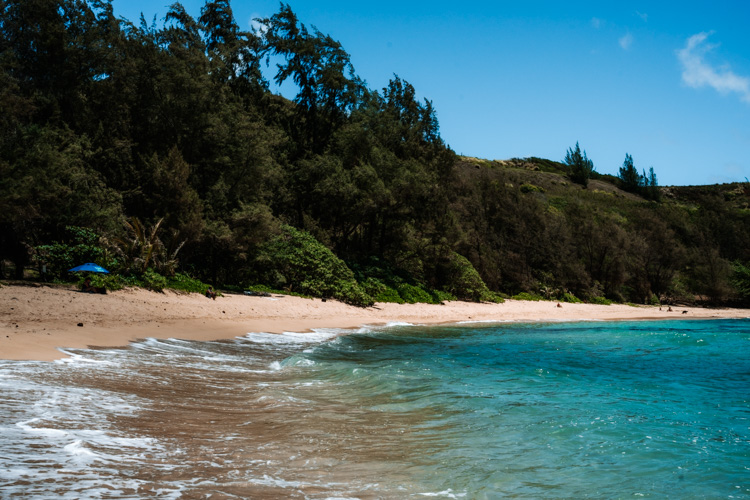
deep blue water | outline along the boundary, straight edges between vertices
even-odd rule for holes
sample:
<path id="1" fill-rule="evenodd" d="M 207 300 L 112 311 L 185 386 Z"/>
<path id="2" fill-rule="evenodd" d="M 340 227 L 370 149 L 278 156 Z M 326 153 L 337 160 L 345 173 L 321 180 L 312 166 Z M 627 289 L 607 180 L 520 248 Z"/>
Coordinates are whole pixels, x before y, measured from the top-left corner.
<path id="1" fill-rule="evenodd" d="M 395 326 L 338 336 L 336 331 L 278 336 L 254 334 L 229 342 L 147 341 L 122 349 L 68 351 L 74 358 L 56 363 L 0 362 L 0 496 L 24 493 L 37 497 L 104 498 L 182 497 L 297 498 L 750 498 L 750 320 L 692 320 L 648 322 L 589 322 L 542 324 L 466 324 L 439 327 Z"/>

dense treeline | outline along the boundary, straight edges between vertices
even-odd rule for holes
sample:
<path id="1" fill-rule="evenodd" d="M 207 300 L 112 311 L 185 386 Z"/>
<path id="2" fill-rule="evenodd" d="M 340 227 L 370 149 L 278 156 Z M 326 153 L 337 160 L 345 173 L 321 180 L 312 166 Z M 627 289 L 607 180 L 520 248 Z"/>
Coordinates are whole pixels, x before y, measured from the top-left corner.
<path id="1" fill-rule="evenodd" d="M 747 297 L 747 266 L 750 259 L 749 193 L 746 184 L 684 193 L 676 188 L 656 188 L 655 175 L 637 177 L 637 189 L 629 189 L 624 179 L 597 174 L 590 159 L 570 149 L 568 167 L 580 163 L 584 170 L 568 171 L 565 164 L 538 159 L 486 162 L 460 158 L 442 141 L 433 103 L 419 99 L 413 86 L 395 75 L 384 89 L 372 90 L 356 74 L 349 56 L 336 40 L 302 23 L 287 4 L 263 22 L 263 33 L 243 31 L 234 20 L 229 1 L 208 1 L 195 19 L 175 2 L 160 25 L 117 19 L 108 0 L 0 0 L 0 274 L 43 268 L 50 278 L 65 279 L 66 265 L 88 258 L 151 284 L 180 272 L 223 287 L 267 286 L 365 304 L 374 300 L 497 299 L 496 292 L 561 299 L 651 301 L 700 297 L 716 301 Z M 269 81 L 294 83 L 299 92 L 291 101 L 269 91 Z"/>

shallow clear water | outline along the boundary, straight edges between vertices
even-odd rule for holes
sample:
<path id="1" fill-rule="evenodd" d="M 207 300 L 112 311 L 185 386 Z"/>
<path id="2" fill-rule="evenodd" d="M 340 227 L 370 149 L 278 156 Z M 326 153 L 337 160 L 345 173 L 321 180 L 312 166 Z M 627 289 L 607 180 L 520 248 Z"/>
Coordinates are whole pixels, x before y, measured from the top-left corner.
<path id="1" fill-rule="evenodd" d="M 392 326 L 338 337 L 339 332 L 277 335 L 255 334 L 225 343 L 152 339 L 120 349 L 66 351 L 73 357 L 54 363 L 0 361 L 0 498 L 19 495 L 36 498 L 505 498 L 750 498 L 750 320 L 714 320 L 706 321 L 606 322 L 539 324 L 465 324 L 446 327 Z"/>

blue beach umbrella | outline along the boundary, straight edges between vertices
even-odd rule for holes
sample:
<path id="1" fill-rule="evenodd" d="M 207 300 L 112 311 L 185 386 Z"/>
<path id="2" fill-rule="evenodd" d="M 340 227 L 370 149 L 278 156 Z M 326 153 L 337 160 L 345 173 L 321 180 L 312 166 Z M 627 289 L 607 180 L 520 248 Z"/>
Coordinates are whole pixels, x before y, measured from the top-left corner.
<path id="1" fill-rule="evenodd" d="M 81 272 L 86 271 L 98 273 L 109 273 L 109 271 L 102 267 L 94 263 L 85 263 L 85 264 L 69 269 L 69 272 Z"/>

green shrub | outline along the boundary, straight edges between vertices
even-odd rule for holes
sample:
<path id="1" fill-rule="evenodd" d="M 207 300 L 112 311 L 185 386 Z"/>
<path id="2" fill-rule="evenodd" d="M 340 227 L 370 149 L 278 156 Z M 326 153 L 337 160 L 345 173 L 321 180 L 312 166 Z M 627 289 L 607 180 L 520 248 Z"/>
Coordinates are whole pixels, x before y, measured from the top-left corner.
<path id="1" fill-rule="evenodd" d="M 387 289 L 387 285 L 385 285 L 381 280 L 372 277 L 368 277 L 368 278 L 360 282 L 360 284 L 364 291 L 371 296 L 374 297 L 382 293 Z"/>
<path id="2" fill-rule="evenodd" d="M 746 300 L 750 299 L 750 262 L 746 265 L 739 261 L 732 262 L 732 272 L 731 283 L 739 295 Z"/>
<path id="3" fill-rule="evenodd" d="M 67 236 L 65 242 L 57 242 L 47 245 L 43 245 L 35 247 L 35 256 L 40 265 L 46 266 L 48 278 L 54 280 L 70 280 L 68 269 L 89 262 L 104 264 L 105 251 L 99 246 L 99 236 L 91 229 L 69 226 L 65 228 Z"/>
<path id="4" fill-rule="evenodd" d="M 290 291 L 318 297 L 331 297 L 353 305 L 364 306 L 372 305 L 373 299 L 355 281 L 353 272 L 330 250 L 318 241 L 311 234 L 284 224 L 281 228 L 281 234 L 262 247 L 260 257 L 266 264 L 265 272 L 269 282 L 273 280 L 285 283 L 285 287 Z"/>
<path id="5" fill-rule="evenodd" d="M 150 268 L 148 268 L 144 273 L 141 279 L 144 287 L 154 291 L 161 292 L 167 285 L 167 279 Z"/>
<path id="6" fill-rule="evenodd" d="M 403 304 L 406 302 L 402 299 L 397 290 L 393 289 L 395 288 L 386 287 L 385 290 L 376 295 L 374 298 L 376 302 L 387 302 L 394 303 Z"/>
<path id="7" fill-rule="evenodd" d="M 592 298 L 590 302 L 593 304 L 606 305 L 610 305 L 614 302 L 604 297 L 598 296 Z"/>
<path id="8" fill-rule="evenodd" d="M 526 292 L 522 292 L 513 296 L 512 297 L 513 300 L 538 301 L 544 300 L 544 298 L 543 297 L 539 295 Z"/>
<path id="9" fill-rule="evenodd" d="M 487 292 L 487 293 L 482 296 L 481 301 L 485 302 L 502 303 L 505 301 L 505 300 L 502 294 L 490 291 Z"/>
<path id="10" fill-rule="evenodd" d="M 436 303 L 435 299 L 424 289 L 418 286 L 417 286 L 404 283 L 397 286 L 398 293 L 404 302 L 412 304 L 417 303 Z"/>
<path id="11" fill-rule="evenodd" d="M 561 301 L 568 303 L 582 303 L 582 300 L 579 299 L 574 295 L 568 292 L 564 292 L 560 298 Z"/>
<path id="12" fill-rule="evenodd" d="M 460 299 L 474 301 L 489 300 L 490 296 L 490 292 L 479 274 L 468 259 L 457 253 L 453 252 L 449 258 L 444 270 L 446 281 L 445 290 L 452 295 Z"/>
<path id="13" fill-rule="evenodd" d="M 458 300 L 456 296 L 450 293 L 445 291 L 433 290 L 432 292 L 433 300 L 437 303 L 441 303 L 447 301 L 454 301 Z"/>
<path id="14" fill-rule="evenodd" d="M 90 285 L 95 288 L 102 288 L 111 291 L 119 290 L 128 285 L 128 284 L 120 275 L 116 274 L 83 273 L 78 277 L 77 283 L 79 287 L 83 285 L 84 281 L 88 278 L 92 279 Z"/>
<path id="15" fill-rule="evenodd" d="M 545 193 L 545 189 L 541 187 L 531 184 L 527 183 L 523 183 L 519 188 L 522 193 L 530 193 L 534 192 Z"/>
<path id="16" fill-rule="evenodd" d="M 166 283 L 165 288 L 181 291 L 195 293 L 205 293 L 209 285 L 202 282 L 183 273 L 178 273 L 173 276 L 166 279 Z"/>

